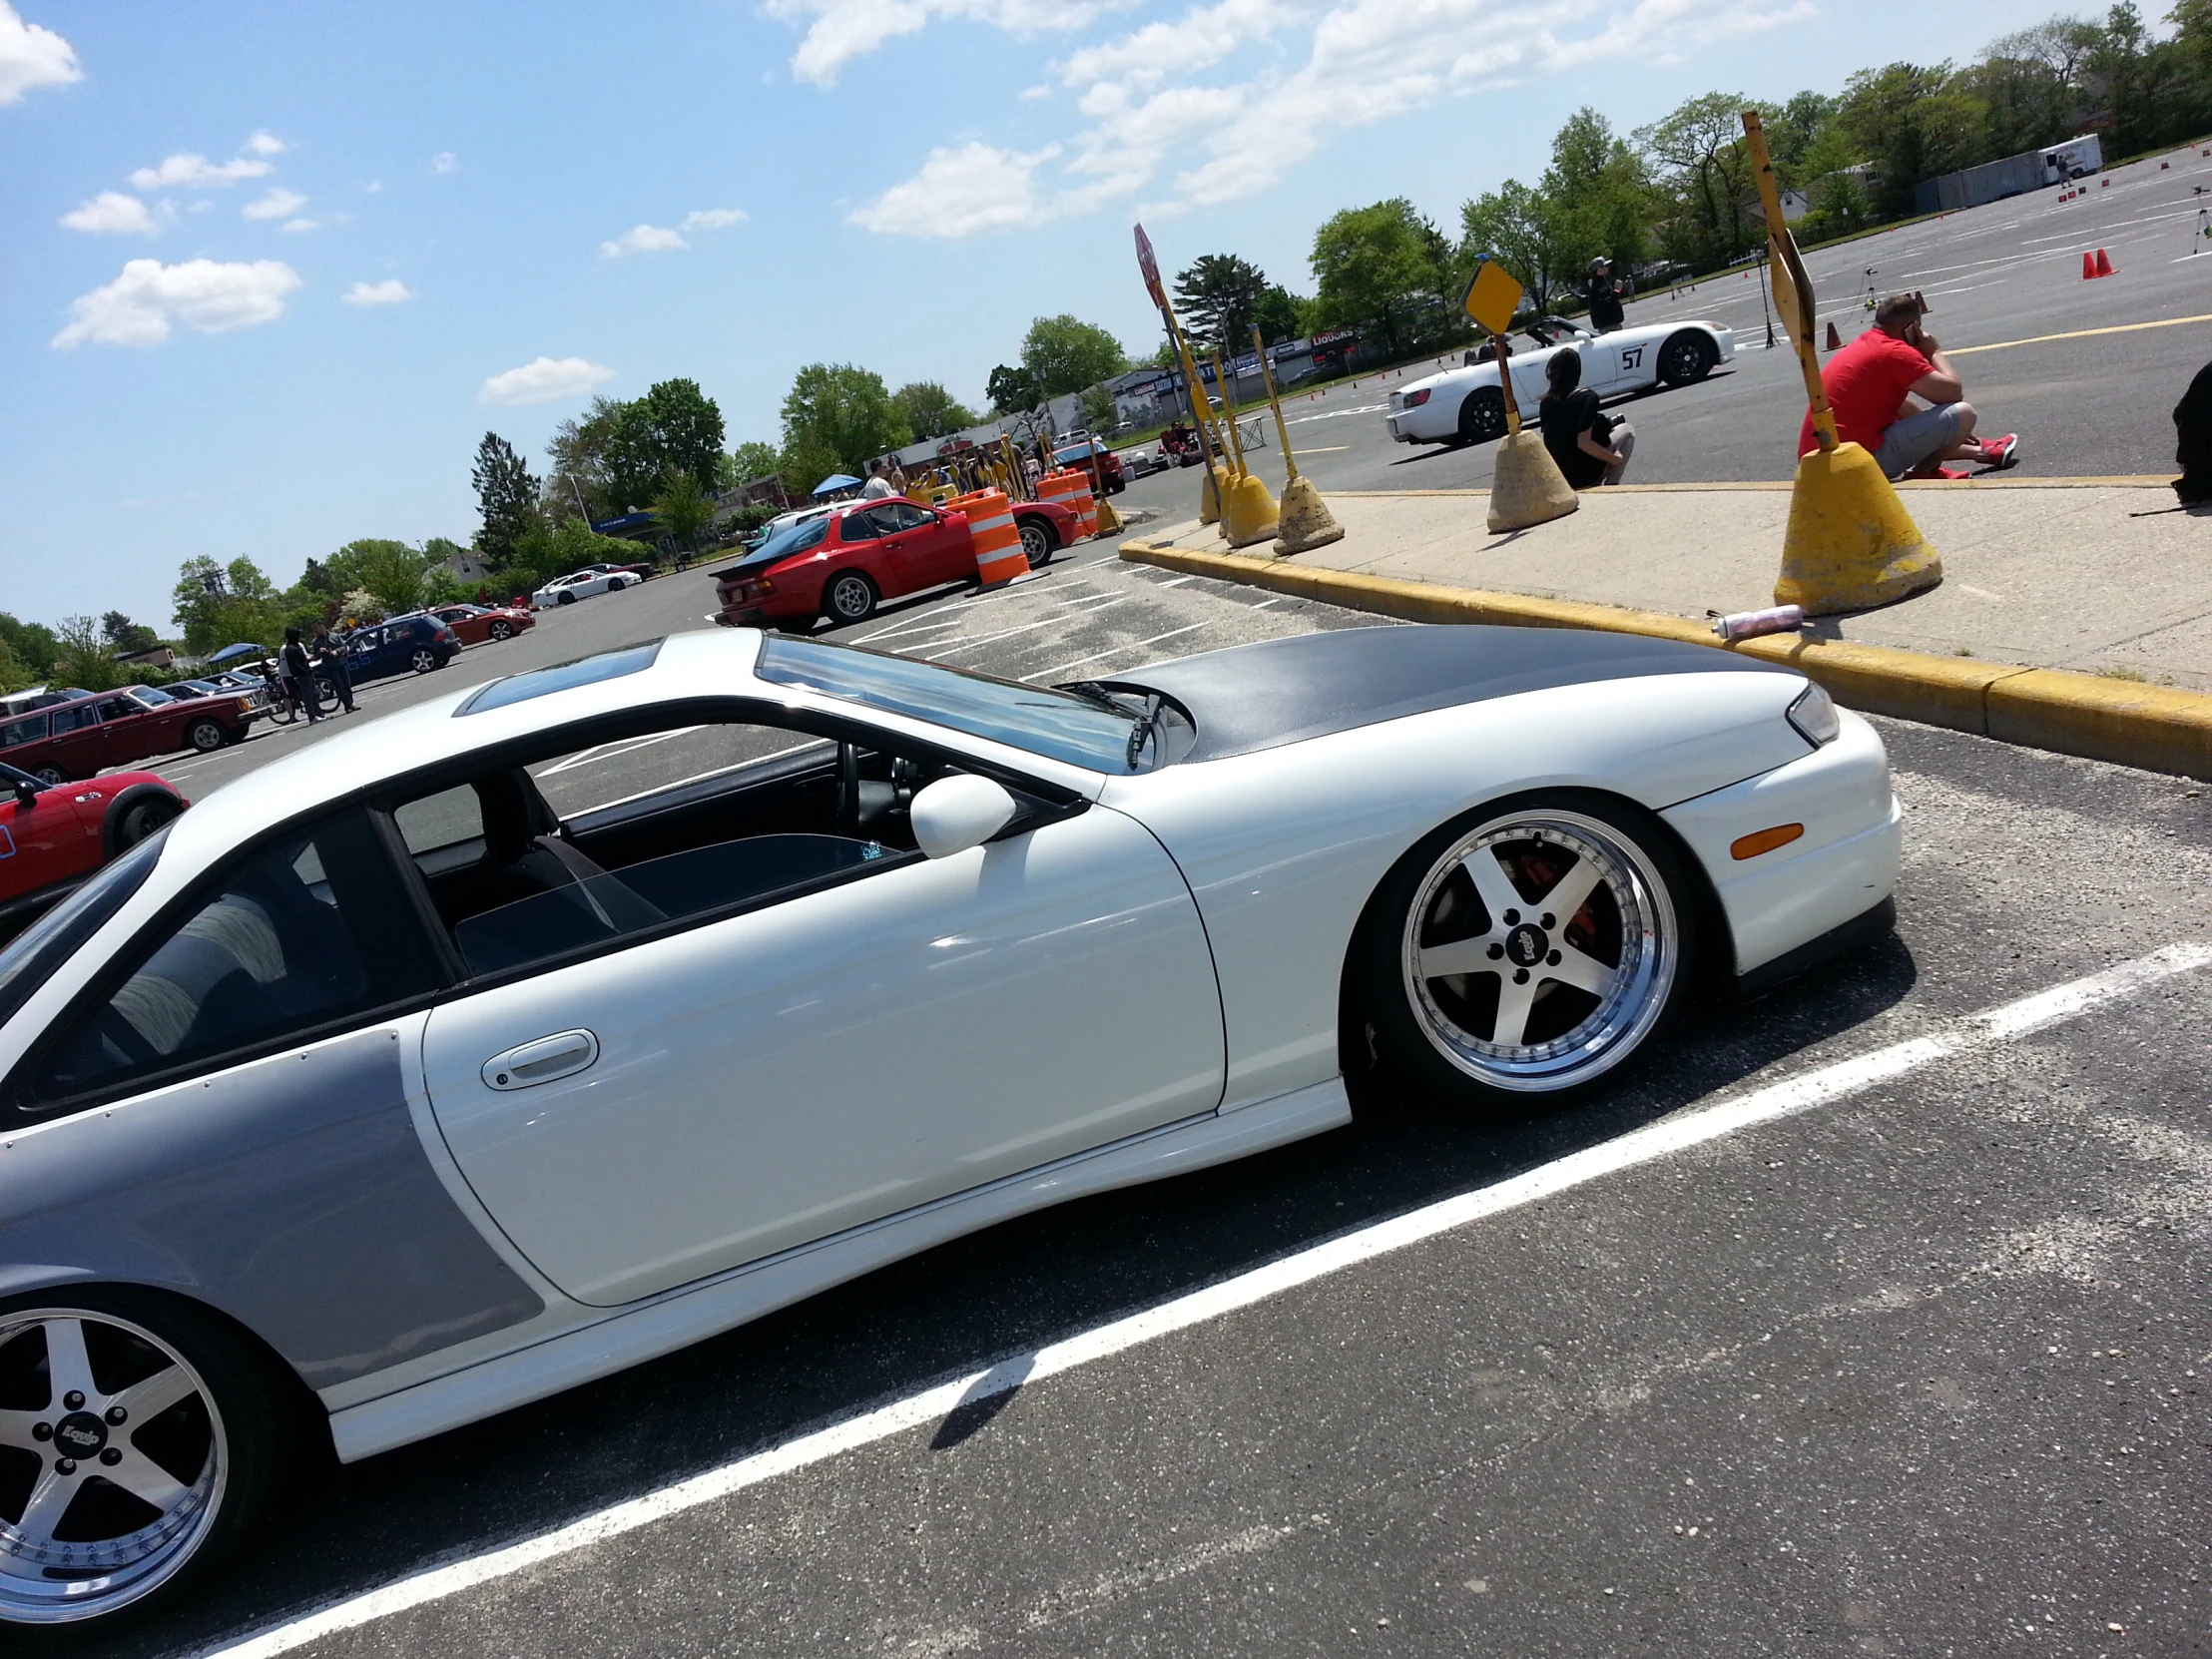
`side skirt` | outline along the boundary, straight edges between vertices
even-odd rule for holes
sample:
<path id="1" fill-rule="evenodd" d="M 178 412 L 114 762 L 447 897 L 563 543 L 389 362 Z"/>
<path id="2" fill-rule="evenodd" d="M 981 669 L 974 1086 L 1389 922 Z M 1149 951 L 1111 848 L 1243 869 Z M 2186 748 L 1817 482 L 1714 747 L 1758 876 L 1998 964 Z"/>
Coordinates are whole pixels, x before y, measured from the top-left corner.
<path id="1" fill-rule="evenodd" d="M 1230 1112 L 1183 1121 L 793 1250 L 572 1329 L 501 1357 L 331 1412 L 330 1429 L 338 1458 L 348 1462 L 436 1434 L 674 1352 L 950 1239 L 1074 1198 L 1154 1181 L 1234 1160 L 1346 1124 L 1352 1116 L 1344 1081 L 1338 1078 Z"/>

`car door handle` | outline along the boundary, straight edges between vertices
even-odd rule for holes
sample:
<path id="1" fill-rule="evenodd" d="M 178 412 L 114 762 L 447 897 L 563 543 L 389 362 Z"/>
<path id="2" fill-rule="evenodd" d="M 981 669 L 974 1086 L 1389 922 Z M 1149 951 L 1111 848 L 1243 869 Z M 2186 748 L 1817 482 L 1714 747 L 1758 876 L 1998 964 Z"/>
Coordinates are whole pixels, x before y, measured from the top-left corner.
<path id="1" fill-rule="evenodd" d="M 599 1058 L 599 1043 L 593 1031 L 579 1028 L 536 1039 L 502 1052 L 484 1063 L 481 1074 L 486 1086 L 499 1091 L 513 1091 L 586 1070 Z"/>

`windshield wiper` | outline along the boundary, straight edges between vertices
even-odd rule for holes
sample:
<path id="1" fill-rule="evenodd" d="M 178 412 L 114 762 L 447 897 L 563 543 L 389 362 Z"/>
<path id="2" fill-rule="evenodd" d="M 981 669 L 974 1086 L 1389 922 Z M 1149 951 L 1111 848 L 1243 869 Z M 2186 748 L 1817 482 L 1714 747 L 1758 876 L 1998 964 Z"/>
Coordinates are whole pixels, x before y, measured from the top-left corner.
<path id="1" fill-rule="evenodd" d="M 1156 693 L 1150 696 L 1145 713 L 1137 719 L 1129 738 L 1126 757 L 1129 770 L 1135 771 L 1146 744 L 1156 739 L 1158 732 L 1158 724 L 1166 706 L 1166 699 Z"/>
<path id="2" fill-rule="evenodd" d="M 1076 696 L 1098 708 L 1124 716 L 1130 715 L 1131 711 L 1096 681 L 1087 680 L 1055 686 L 1051 689 Z"/>

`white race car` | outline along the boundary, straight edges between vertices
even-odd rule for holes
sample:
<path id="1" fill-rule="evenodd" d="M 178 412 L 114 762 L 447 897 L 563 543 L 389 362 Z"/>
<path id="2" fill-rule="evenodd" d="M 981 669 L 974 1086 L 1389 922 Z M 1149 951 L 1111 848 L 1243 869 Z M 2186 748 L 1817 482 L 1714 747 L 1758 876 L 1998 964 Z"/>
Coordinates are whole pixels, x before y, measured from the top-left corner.
<path id="1" fill-rule="evenodd" d="M 1008 683 L 901 657 L 739 629 L 693 632 L 467 688 L 294 753 L 231 784 L 106 866 L 0 953 L 0 1622 L 68 1623 L 176 1591 L 234 1548 L 308 1434 L 347 1461 L 449 1430 L 671 1351 L 955 1236 L 1061 1201 L 1226 1161 L 1348 1122 L 1347 1076 L 1379 1050 L 1472 1113 L 1594 1084 L 1644 1049 L 1699 986 L 1768 983 L 1890 925 L 1901 826 L 1879 737 L 1797 673 L 1708 648 L 1608 634 L 1473 627 L 1375 627 L 1276 639 L 1060 689 Z"/>
<path id="2" fill-rule="evenodd" d="M 532 594 L 532 607 L 542 609 L 558 604 L 571 604 L 580 599 L 618 590 L 638 583 L 644 579 L 640 575 L 593 566 L 554 580 Z"/>
<path id="3" fill-rule="evenodd" d="M 1547 388 L 1545 364 L 1555 351 L 1574 350 L 1582 357 L 1581 384 L 1605 399 L 1662 385 L 1677 386 L 1699 382 L 1718 364 L 1733 361 L 1733 330 L 1712 322 L 1684 320 L 1597 334 L 1567 319 L 1548 315 L 1532 323 L 1516 340 L 1508 339 L 1515 395 L 1523 421 L 1534 424 L 1537 403 Z M 1475 443 L 1501 438 L 1508 428 L 1495 360 L 1475 360 L 1397 387 L 1391 392 L 1384 426 L 1393 439 L 1410 443 Z M 1487 345 L 1468 355 L 1487 359 Z"/>

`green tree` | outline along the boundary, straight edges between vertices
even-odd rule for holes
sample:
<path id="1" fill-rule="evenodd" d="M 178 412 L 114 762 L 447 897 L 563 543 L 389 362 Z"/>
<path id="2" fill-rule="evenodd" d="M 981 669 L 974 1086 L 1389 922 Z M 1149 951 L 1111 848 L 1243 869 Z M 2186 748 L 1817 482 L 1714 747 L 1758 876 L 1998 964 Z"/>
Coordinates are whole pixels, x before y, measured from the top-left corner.
<path id="1" fill-rule="evenodd" d="M 796 491 L 809 491 L 830 471 L 863 475 L 868 460 L 912 442 L 909 426 L 879 375 L 851 364 L 813 363 L 801 368 L 782 406 L 786 486 Z"/>
<path id="2" fill-rule="evenodd" d="M 915 381 L 899 387 L 893 399 L 906 421 L 913 440 L 946 436 L 978 423 L 978 416 L 959 402 L 939 383 L 931 381 Z"/>
<path id="3" fill-rule="evenodd" d="M 0 645 L 6 648 L 18 671 L 29 680 L 44 678 L 50 675 L 58 648 L 58 641 L 52 630 L 44 624 L 22 622 L 9 613 L 0 613 Z"/>
<path id="4" fill-rule="evenodd" d="M 994 367 L 987 378 L 986 391 L 994 414 L 1007 415 L 1028 413 L 1045 400 L 1036 379 L 1026 368 L 1001 364 Z"/>
<path id="5" fill-rule="evenodd" d="M 1637 130 L 1634 137 L 1673 203 L 1667 237 L 1670 253 L 1698 268 L 1709 269 L 1726 263 L 1758 241 L 1746 208 L 1757 189 L 1743 137 L 1741 115 L 1747 109 L 1768 110 L 1742 95 L 1710 93 L 1688 101 L 1660 120 Z"/>
<path id="6" fill-rule="evenodd" d="M 124 613 L 111 610 L 100 618 L 101 631 L 113 652 L 119 655 L 135 654 L 154 650 L 160 643 L 155 631 L 146 625 L 135 623 Z"/>
<path id="7" fill-rule="evenodd" d="M 1971 96 L 1953 89 L 1951 67 L 1946 63 L 1927 67 L 1897 62 L 1877 70 L 1863 70 L 1850 77 L 1834 119 L 1872 166 L 1878 181 L 1874 205 L 1880 218 L 1902 218 L 1914 212 L 1916 187 L 1923 181 L 1989 158 L 1982 154 L 1980 136 L 1986 125 L 1982 106 Z"/>
<path id="8" fill-rule="evenodd" d="M 369 592 L 386 615 L 416 610 L 424 601 L 424 578 L 429 562 L 423 553 L 398 540 L 365 537 L 346 544 L 324 561 L 331 579 L 347 593 L 359 590 Z"/>
<path id="9" fill-rule="evenodd" d="M 584 415 L 560 421 L 546 450 L 553 469 L 541 487 L 541 510 L 554 520 L 577 513 L 596 521 L 619 513 L 623 504 L 612 499 L 607 454 L 629 405 L 621 400 L 596 395 Z"/>
<path id="10" fill-rule="evenodd" d="M 487 430 L 479 445 L 471 477 L 479 502 L 480 526 L 476 539 L 477 551 L 494 571 L 511 560 L 516 543 L 537 520 L 538 485 L 523 460 L 503 437 Z"/>
<path id="11" fill-rule="evenodd" d="M 1537 189 L 1551 206 L 1552 235 L 1562 260 L 1581 267 L 1602 254 L 1625 273 L 1644 258 L 1650 214 L 1650 184 L 1641 160 L 1596 111 L 1586 107 L 1573 114 L 1553 138 L 1551 163 Z M 1562 280 L 1579 275 L 1562 264 Z"/>
<path id="12" fill-rule="evenodd" d="M 1101 383 L 1085 389 L 1082 394 L 1082 408 L 1085 425 L 1091 432 L 1102 434 L 1112 431 L 1118 421 L 1118 413 L 1112 393 Z"/>
<path id="13" fill-rule="evenodd" d="M 1301 336 L 1302 331 L 1301 300 L 1281 284 L 1273 284 L 1263 290 L 1255 304 L 1253 321 L 1260 329 L 1266 344 L 1273 345 Z"/>
<path id="14" fill-rule="evenodd" d="M 715 505 L 693 475 L 672 466 L 664 476 L 663 487 L 650 504 L 650 509 L 659 525 L 675 542 L 679 548 L 689 549 L 714 517 Z"/>
<path id="15" fill-rule="evenodd" d="M 95 692 L 113 689 L 132 682 L 133 674 L 115 660 L 113 648 L 96 618 L 79 615 L 65 617 L 56 631 L 57 649 L 53 675 L 63 684 Z"/>
<path id="16" fill-rule="evenodd" d="M 1445 256 L 1449 247 L 1403 197 L 1337 213 L 1317 231 L 1310 263 L 1317 284 L 1315 319 L 1325 326 L 1359 325 L 1380 329 L 1391 353 L 1401 352 L 1411 331 L 1414 313 L 1442 292 L 1449 280 Z"/>
<path id="17" fill-rule="evenodd" d="M 224 566 L 207 556 L 185 561 L 172 593 L 173 617 L 191 654 L 203 656 L 234 642 L 273 644 L 281 631 L 282 598 L 268 577 L 252 560 L 241 557 Z"/>
<path id="18" fill-rule="evenodd" d="M 1122 373 L 1129 364 L 1120 342 L 1106 330 L 1064 313 L 1034 319 L 1022 343 L 1021 364 L 1037 388 L 1039 402 L 1070 393 Z"/>
<path id="19" fill-rule="evenodd" d="M 657 493 L 669 468 L 674 467 L 692 476 L 704 490 L 714 488 L 718 480 L 725 429 L 719 406 L 692 379 L 678 378 L 655 383 L 642 397 L 623 405 L 603 454 L 607 492 L 616 512 L 637 508 Z"/>
<path id="20" fill-rule="evenodd" d="M 1462 266 L 1470 272 L 1475 259 L 1492 256 L 1521 282 L 1537 312 L 1549 311 L 1558 292 L 1573 285 L 1574 277 L 1594 244 L 1577 239 L 1574 215 L 1551 197 L 1508 179 L 1497 189 L 1462 205 Z"/>
<path id="21" fill-rule="evenodd" d="M 1265 274 L 1257 267 L 1235 255 L 1205 255 L 1175 277 L 1175 293 L 1184 322 L 1199 337 L 1231 356 L 1249 348 L 1250 331 L 1262 296 L 1269 286 Z"/>
<path id="22" fill-rule="evenodd" d="M 728 458 L 723 470 L 724 488 L 740 488 L 766 478 L 780 477 L 783 456 L 775 445 L 759 441 L 748 441 L 737 446 Z"/>

